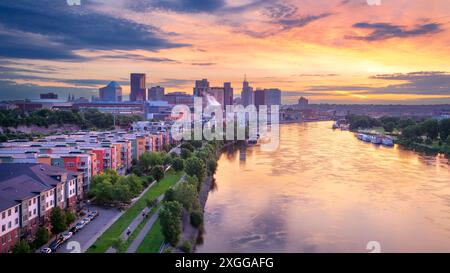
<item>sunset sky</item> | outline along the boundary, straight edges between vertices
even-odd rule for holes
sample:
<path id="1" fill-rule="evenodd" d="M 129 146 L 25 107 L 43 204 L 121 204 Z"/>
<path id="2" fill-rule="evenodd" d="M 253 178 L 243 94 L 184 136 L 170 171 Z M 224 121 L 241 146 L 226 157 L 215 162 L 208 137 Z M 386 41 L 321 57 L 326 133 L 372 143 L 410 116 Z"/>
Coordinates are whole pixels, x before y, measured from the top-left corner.
<path id="1" fill-rule="evenodd" d="M 129 73 L 134 72 L 146 73 L 149 86 L 162 85 L 169 91 L 183 91 L 192 93 L 193 80 L 207 78 L 213 86 L 221 86 L 224 81 L 231 81 L 236 93 L 240 94 L 244 73 L 254 88 L 279 88 L 284 91 L 283 102 L 288 103 L 296 101 L 300 95 L 306 96 L 314 103 L 400 103 L 409 104 L 450 103 L 450 2 L 446 0 L 381 0 L 381 6 L 369 6 L 366 0 L 122 0 L 81 0 L 82 6 L 68 6 L 65 0 L 0 0 L 0 99 L 38 98 L 39 93 L 53 91 L 65 98 L 69 93 L 90 98 L 98 93 L 98 89 L 114 79 L 122 85 L 125 94 L 129 94 Z"/>

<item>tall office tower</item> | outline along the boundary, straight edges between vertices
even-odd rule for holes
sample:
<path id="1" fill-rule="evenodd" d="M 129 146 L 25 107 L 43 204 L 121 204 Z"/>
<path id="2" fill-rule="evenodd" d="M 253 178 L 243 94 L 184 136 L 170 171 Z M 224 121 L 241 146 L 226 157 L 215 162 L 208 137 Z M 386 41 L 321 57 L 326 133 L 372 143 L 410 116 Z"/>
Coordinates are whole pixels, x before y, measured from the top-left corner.
<path id="1" fill-rule="evenodd" d="M 265 103 L 267 106 L 276 105 L 281 105 L 281 90 L 279 89 L 266 89 L 264 90 L 265 94 Z"/>
<path id="2" fill-rule="evenodd" d="M 146 75 L 141 73 L 131 73 L 130 76 L 131 91 L 130 96 L 130 101 L 145 101 L 146 99 Z"/>
<path id="3" fill-rule="evenodd" d="M 210 85 L 209 87 L 209 83 L 207 79 L 201 79 L 203 80 L 199 80 L 195 81 L 195 86 L 193 89 L 193 95 L 196 97 L 203 97 L 203 95 L 204 93 L 209 91 Z"/>
<path id="4" fill-rule="evenodd" d="M 257 89 L 254 93 L 254 104 L 259 110 L 259 106 L 264 105 L 266 105 L 266 94 L 265 90 L 261 89 Z"/>
<path id="5" fill-rule="evenodd" d="M 121 102 L 122 100 L 122 89 L 120 85 L 116 82 L 115 81 L 111 81 L 108 85 L 99 89 L 99 99 L 102 101 L 117 102 Z"/>
<path id="6" fill-rule="evenodd" d="M 233 88 L 231 87 L 231 83 L 227 82 L 225 82 L 224 85 L 224 104 L 223 104 L 224 106 L 229 105 L 233 105 L 233 96 L 234 96 L 233 92 Z"/>
<path id="7" fill-rule="evenodd" d="M 222 87 L 211 87 L 208 93 L 209 94 L 215 99 L 217 103 L 219 103 L 224 109 L 224 88 Z M 211 101 L 208 102 L 211 104 Z"/>
<path id="8" fill-rule="evenodd" d="M 249 84 L 249 83 L 246 79 L 246 77 L 245 77 L 241 94 L 241 102 L 243 106 L 247 106 L 253 104 L 254 104 L 254 94 L 253 89 Z"/>
<path id="9" fill-rule="evenodd" d="M 159 86 L 155 86 L 148 89 L 148 100 L 155 101 L 160 101 L 164 100 L 165 92 L 165 91 L 164 87 Z"/>

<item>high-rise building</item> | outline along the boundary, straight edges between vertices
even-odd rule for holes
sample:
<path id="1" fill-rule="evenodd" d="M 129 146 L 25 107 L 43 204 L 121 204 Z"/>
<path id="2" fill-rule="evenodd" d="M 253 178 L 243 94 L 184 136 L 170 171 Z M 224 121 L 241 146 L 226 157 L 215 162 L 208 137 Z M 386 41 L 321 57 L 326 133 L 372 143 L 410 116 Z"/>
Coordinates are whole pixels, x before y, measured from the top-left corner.
<path id="1" fill-rule="evenodd" d="M 51 93 L 40 94 L 40 99 L 54 99 L 54 100 L 58 99 L 58 95 L 54 93 L 50 92 Z"/>
<path id="2" fill-rule="evenodd" d="M 249 84 L 249 83 L 246 79 L 246 77 L 245 77 L 241 94 L 241 102 L 243 106 L 247 106 L 253 104 L 254 104 L 254 94 L 253 89 Z"/>
<path id="3" fill-rule="evenodd" d="M 301 108 L 307 108 L 309 104 L 309 103 L 308 99 L 302 96 L 302 97 L 299 98 L 298 102 L 298 106 Z"/>
<path id="4" fill-rule="evenodd" d="M 226 90 L 222 87 L 211 87 L 208 93 L 209 94 L 215 99 L 217 103 L 219 103 L 222 107 L 223 108 L 225 104 L 224 103 L 224 90 Z M 210 101 L 209 103 L 211 103 Z"/>
<path id="5" fill-rule="evenodd" d="M 155 101 L 159 101 L 164 100 L 165 91 L 164 87 L 159 86 L 155 86 L 148 89 L 148 100 Z"/>
<path id="6" fill-rule="evenodd" d="M 265 103 L 267 106 L 276 105 L 281 105 L 281 90 L 279 89 L 265 89 Z"/>
<path id="7" fill-rule="evenodd" d="M 266 94 L 265 90 L 261 89 L 257 89 L 254 93 L 254 104 L 259 110 L 259 106 L 267 104 L 266 103 Z"/>
<path id="8" fill-rule="evenodd" d="M 281 90 L 277 89 L 259 89 L 255 91 L 254 96 L 254 102 L 255 106 L 259 109 L 259 106 L 264 105 L 270 106 L 273 105 L 281 105 Z"/>
<path id="9" fill-rule="evenodd" d="M 224 85 L 224 106 L 229 105 L 233 105 L 233 96 L 234 96 L 233 92 L 233 88 L 231 87 L 231 83 L 227 82 L 225 82 Z"/>
<path id="10" fill-rule="evenodd" d="M 108 85 L 99 89 L 99 95 L 100 101 L 117 102 L 121 102 L 122 100 L 122 89 L 120 85 L 116 82 L 115 81 L 111 81 Z"/>
<path id="11" fill-rule="evenodd" d="M 203 97 L 204 93 L 209 91 L 210 86 L 208 80 L 206 79 L 201 79 L 203 80 L 199 80 L 195 81 L 195 86 L 193 89 L 193 95 L 196 97 Z"/>
<path id="12" fill-rule="evenodd" d="M 145 101 L 146 99 L 146 75 L 142 73 L 132 73 L 130 76 L 131 93 L 130 94 L 130 101 Z"/>

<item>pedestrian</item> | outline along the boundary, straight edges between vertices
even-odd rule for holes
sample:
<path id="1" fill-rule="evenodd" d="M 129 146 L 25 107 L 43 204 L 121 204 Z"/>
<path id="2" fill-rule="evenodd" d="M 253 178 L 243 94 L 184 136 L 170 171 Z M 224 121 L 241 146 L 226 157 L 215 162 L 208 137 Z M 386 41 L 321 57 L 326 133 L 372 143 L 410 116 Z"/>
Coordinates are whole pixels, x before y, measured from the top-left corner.
<path id="1" fill-rule="evenodd" d="M 131 233 L 131 230 L 129 226 L 127 229 L 127 236 L 129 237 Z"/>

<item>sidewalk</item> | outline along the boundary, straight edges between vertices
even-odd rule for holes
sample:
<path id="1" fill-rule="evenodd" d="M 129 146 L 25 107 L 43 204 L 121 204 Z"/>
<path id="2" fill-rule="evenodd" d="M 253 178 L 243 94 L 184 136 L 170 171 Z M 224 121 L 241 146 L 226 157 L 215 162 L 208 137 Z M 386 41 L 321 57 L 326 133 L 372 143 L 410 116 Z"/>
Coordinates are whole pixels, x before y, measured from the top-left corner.
<path id="1" fill-rule="evenodd" d="M 127 252 L 128 253 L 131 248 L 135 246 L 136 250 L 140 244 L 149 230 L 150 230 L 153 224 L 156 220 L 158 217 L 159 207 L 158 210 L 153 213 L 153 214 L 144 227 L 132 243 Z M 142 221 L 147 220 L 143 217 L 141 212 L 140 214 L 136 216 L 136 217 L 129 226 L 130 230 L 130 235 L 132 234 Z M 128 239 L 128 234 L 127 236 L 128 228 L 121 234 L 120 238 L 125 241 Z M 158 204 L 164 200 L 164 193 L 157 198 L 157 204 Z M 112 247 L 110 247 L 107 251 L 106 253 L 114 253 L 117 251 Z M 174 186 L 175 186 L 184 181 L 184 174 L 179 180 Z M 145 213 L 149 213 L 149 208 L 144 208 Z M 152 223 L 149 225 L 150 221 Z M 137 243 L 136 247 L 135 245 Z"/>
<path id="2" fill-rule="evenodd" d="M 135 253 L 137 249 L 144 239 L 145 237 L 152 227 L 154 223 L 155 223 L 159 216 L 159 212 L 160 208 L 158 208 L 148 221 L 135 239 L 127 250 L 126 253 Z M 176 186 L 184 181 L 185 175 L 183 175 L 175 185 Z M 160 203 L 164 198 L 164 194 L 162 194 L 158 199 L 158 203 Z"/>

